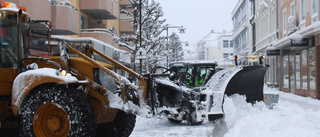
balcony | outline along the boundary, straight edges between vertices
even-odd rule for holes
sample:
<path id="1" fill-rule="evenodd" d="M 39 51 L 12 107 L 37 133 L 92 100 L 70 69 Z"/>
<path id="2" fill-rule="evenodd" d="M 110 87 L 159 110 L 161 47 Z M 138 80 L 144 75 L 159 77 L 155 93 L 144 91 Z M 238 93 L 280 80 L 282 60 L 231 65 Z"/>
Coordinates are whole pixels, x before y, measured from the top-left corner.
<path id="1" fill-rule="evenodd" d="M 74 35 L 79 33 L 79 29 L 80 25 L 79 21 L 80 19 L 80 15 L 78 11 L 78 8 L 71 4 L 72 3 L 66 2 L 56 1 L 52 1 L 52 5 L 51 10 L 52 13 L 51 18 L 51 22 L 53 26 L 52 34 L 55 35 Z"/>
<path id="2" fill-rule="evenodd" d="M 131 4 L 130 0 L 119 0 L 120 5 L 131 5 Z"/>
<path id="3" fill-rule="evenodd" d="M 119 0 L 120 7 L 123 9 L 125 9 L 129 6 L 132 5 L 130 1 L 128 0 Z"/>
<path id="4" fill-rule="evenodd" d="M 80 37 L 91 37 L 99 40 L 103 42 L 111 45 L 116 48 L 119 48 L 118 44 L 114 41 L 112 36 L 108 34 L 106 29 L 102 29 L 96 28 L 98 29 L 82 29 L 80 35 Z"/>
<path id="5" fill-rule="evenodd" d="M 120 28 L 119 26 L 120 30 L 121 33 L 132 34 L 134 33 L 134 30 L 132 26 L 130 21 L 124 20 L 122 21 L 120 21 Z"/>
<path id="6" fill-rule="evenodd" d="M 117 19 L 119 16 L 119 7 L 117 3 L 116 3 L 112 0 L 80 0 L 80 8 L 81 10 L 94 18 L 99 19 Z"/>

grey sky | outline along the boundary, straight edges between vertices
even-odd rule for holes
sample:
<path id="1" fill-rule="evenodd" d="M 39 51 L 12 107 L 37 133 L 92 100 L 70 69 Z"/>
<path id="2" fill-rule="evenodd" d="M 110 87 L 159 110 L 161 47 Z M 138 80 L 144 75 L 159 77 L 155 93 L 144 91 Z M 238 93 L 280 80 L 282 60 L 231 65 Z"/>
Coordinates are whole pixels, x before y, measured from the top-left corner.
<path id="1" fill-rule="evenodd" d="M 232 29 L 231 13 L 236 4 L 237 4 L 238 0 L 154 0 L 160 4 L 162 8 L 163 6 L 164 16 L 167 20 L 164 24 L 169 24 L 175 26 L 183 26 L 187 29 L 185 34 L 179 34 L 178 29 L 173 28 L 169 29 L 169 36 L 172 32 L 176 32 L 179 36 L 181 41 L 188 41 L 192 45 L 196 44 L 198 41 L 210 32 L 210 30 L 214 30 L 220 32 L 223 30 L 227 30 L 229 33 Z"/>

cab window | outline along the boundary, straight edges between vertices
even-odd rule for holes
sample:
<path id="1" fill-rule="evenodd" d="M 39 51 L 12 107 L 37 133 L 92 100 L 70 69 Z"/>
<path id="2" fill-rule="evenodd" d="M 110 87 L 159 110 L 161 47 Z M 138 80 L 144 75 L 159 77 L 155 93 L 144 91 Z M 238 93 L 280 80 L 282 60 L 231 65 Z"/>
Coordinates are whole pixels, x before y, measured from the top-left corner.
<path id="1" fill-rule="evenodd" d="M 0 68 L 10 68 L 14 67 L 15 68 L 17 67 L 18 59 L 18 28 L 16 22 L 16 18 L 17 17 L 8 15 L 6 18 L 0 18 Z"/>

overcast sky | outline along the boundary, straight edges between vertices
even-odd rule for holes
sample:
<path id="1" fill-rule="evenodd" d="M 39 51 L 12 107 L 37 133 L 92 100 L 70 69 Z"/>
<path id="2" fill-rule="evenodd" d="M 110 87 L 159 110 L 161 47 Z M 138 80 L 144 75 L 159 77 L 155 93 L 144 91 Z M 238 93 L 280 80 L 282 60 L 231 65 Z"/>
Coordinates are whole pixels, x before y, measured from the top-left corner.
<path id="1" fill-rule="evenodd" d="M 239 0 L 154 0 L 159 3 L 163 9 L 164 18 L 168 20 L 163 24 L 169 24 L 175 26 L 183 26 L 187 29 L 185 34 L 179 34 L 178 29 L 173 28 L 169 29 L 169 36 L 172 32 L 176 32 L 179 36 L 181 41 L 189 41 L 190 45 L 194 45 L 198 42 L 210 32 L 210 30 L 214 30 L 217 32 L 221 32 L 225 29 L 228 33 L 232 30 L 232 26 L 231 13 L 238 1 Z"/>

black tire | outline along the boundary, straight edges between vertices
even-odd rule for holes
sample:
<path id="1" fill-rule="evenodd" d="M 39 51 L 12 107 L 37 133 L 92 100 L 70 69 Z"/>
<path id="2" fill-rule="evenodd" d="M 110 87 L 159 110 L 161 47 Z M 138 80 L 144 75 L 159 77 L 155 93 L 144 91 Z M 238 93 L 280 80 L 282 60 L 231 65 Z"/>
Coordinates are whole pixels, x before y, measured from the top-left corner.
<path id="1" fill-rule="evenodd" d="M 172 118 L 168 118 L 168 120 L 172 123 L 177 124 L 179 124 L 183 121 L 181 120 L 177 120 Z"/>
<path id="2" fill-rule="evenodd" d="M 128 137 L 132 132 L 134 128 L 136 121 L 136 115 L 127 113 L 121 110 L 118 110 L 117 114 L 113 122 L 102 124 L 97 125 L 97 130 L 96 137 Z"/>
<path id="3" fill-rule="evenodd" d="M 38 113 L 41 107 L 51 104 L 53 106 L 59 106 L 58 109 L 63 110 L 68 117 L 66 122 L 60 120 L 63 118 L 60 118 L 59 131 L 61 129 L 66 132 L 67 136 L 72 136 L 70 137 L 79 136 L 94 136 L 96 129 L 96 122 L 94 112 L 92 107 L 87 98 L 83 96 L 83 92 L 77 90 L 70 85 L 66 86 L 51 84 L 53 85 L 46 85 L 40 86 L 31 91 L 30 95 L 23 101 L 20 108 L 21 112 L 19 116 L 18 127 L 20 132 L 19 135 L 25 137 L 32 137 L 37 136 L 35 132 L 39 132 L 38 128 L 35 126 L 34 121 L 40 119 Z M 68 123 L 69 122 L 67 129 L 60 123 Z M 48 132 L 44 132 L 44 136 L 52 136 L 52 134 L 48 135 Z M 47 111 L 43 111 L 42 115 L 48 115 Z M 46 110 L 50 111 L 50 107 Z M 58 113 L 57 115 L 59 120 Z"/>

